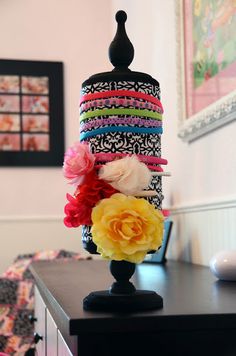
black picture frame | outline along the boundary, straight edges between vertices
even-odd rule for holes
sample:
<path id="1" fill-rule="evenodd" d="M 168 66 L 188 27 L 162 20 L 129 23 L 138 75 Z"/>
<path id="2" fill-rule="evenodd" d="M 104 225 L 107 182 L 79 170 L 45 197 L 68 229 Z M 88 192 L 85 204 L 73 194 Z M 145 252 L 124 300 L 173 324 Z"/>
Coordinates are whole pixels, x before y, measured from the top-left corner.
<path id="1" fill-rule="evenodd" d="M 147 254 L 144 261 L 146 263 L 158 263 L 162 264 L 166 263 L 167 259 L 166 258 L 166 253 L 168 245 L 170 239 L 173 222 L 172 220 L 166 220 L 164 224 L 164 233 L 163 242 L 161 247 L 159 250 L 152 254 Z"/>
<path id="2" fill-rule="evenodd" d="M 63 63 L 54 61 L 41 61 L 2 59 L 0 61 L 0 166 L 23 166 L 27 167 L 40 166 L 62 166 L 64 157 L 64 120 Z"/>

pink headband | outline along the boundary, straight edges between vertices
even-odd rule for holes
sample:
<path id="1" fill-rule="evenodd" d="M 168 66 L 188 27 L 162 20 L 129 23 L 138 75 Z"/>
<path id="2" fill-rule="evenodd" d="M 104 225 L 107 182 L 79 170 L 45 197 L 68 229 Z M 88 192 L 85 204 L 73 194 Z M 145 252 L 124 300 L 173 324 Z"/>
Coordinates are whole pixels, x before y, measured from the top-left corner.
<path id="1" fill-rule="evenodd" d="M 123 118 L 115 117 L 111 117 L 107 119 L 100 119 L 102 118 L 96 119 L 92 119 L 85 123 L 86 122 L 81 122 L 80 127 L 80 132 L 82 132 L 91 129 L 95 127 L 99 127 L 107 125 L 120 125 L 118 124 L 125 125 L 141 125 L 145 127 L 161 127 L 163 122 L 155 119 L 153 120 L 140 119 L 142 118 L 134 117 Z"/>
<path id="2" fill-rule="evenodd" d="M 108 162 L 118 157 L 121 157 L 130 156 L 130 154 L 116 153 L 96 153 L 94 154 L 97 160 L 102 161 L 108 161 Z M 152 156 L 140 155 L 135 155 L 143 162 L 153 164 L 160 164 L 167 165 L 168 163 L 169 162 L 165 159 L 157 157 Z"/>
<path id="3" fill-rule="evenodd" d="M 120 98 L 114 97 L 112 98 L 102 98 L 84 102 L 85 103 L 81 103 L 80 112 L 81 113 L 88 110 L 92 108 L 105 107 L 103 106 L 110 107 L 114 106 L 116 107 L 120 106 L 125 107 L 133 107 L 137 108 L 146 109 L 159 112 L 159 113 L 163 113 L 163 111 L 161 107 L 152 103 L 148 101 L 141 101 L 134 99 Z"/>
<path id="4" fill-rule="evenodd" d="M 125 90 L 110 90 L 112 91 L 98 92 L 100 93 L 85 94 L 85 95 L 81 97 L 80 104 L 80 105 L 85 101 L 87 101 L 102 98 L 106 98 L 114 96 L 129 96 L 134 98 L 143 99 L 159 106 L 162 110 L 163 112 L 163 108 L 161 103 L 160 100 L 148 94 L 147 94 L 140 92 Z"/>

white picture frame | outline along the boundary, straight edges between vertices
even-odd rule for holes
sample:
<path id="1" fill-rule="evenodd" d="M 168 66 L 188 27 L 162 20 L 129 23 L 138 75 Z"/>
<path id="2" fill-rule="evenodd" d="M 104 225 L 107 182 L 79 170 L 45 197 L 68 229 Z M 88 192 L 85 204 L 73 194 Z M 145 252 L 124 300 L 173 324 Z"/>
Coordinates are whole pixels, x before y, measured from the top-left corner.
<path id="1" fill-rule="evenodd" d="M 193 1 L 191 0 L 176 0 L 176 34 L 177 38 L 176 41 L 177 49 L 177 78 L 178 108 L 178 137 L 187 143 L 197 139 L 202 136 L 236 119 L 236 70 L 235 73 L 235 90 L 232 91 L 193 115 L 187 115 L 186 102 L 188 99 L 186 91 L 186 74 L 185 65 L 186 67 L 185 58 L 185 52 L 186 50 L 184 40 L 186 37 L 184 31 L 184 1 Z"/>

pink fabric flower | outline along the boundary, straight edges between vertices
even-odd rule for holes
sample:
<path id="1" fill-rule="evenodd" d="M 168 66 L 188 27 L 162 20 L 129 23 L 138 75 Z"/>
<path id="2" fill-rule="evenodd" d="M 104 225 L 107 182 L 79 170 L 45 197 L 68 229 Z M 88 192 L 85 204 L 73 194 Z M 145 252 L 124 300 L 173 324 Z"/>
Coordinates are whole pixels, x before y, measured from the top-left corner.
<path id="1" fill-rule="evenodd" d="M 95 160 L 95 156 L 91 153 L 87 144 L 82 144 L 77 142 L 66 151 L 64 158 L 63 169 L 63 173 L 66 179 L 70 180 L 70 184 L 81 185 L 84 179 L 85 175 L 93 169 Z"/>

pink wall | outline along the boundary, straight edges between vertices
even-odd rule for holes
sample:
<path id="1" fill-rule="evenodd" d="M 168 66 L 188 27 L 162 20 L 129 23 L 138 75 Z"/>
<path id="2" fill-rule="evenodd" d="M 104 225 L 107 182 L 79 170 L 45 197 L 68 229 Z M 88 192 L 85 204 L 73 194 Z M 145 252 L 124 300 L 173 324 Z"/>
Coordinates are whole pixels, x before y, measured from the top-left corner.
<path id="1" fill-rule="evenodd" d="M 172 177 L 163 178 L 164 206 L 175 208 L 194 206 L 198 203 L 204 204 L 216 200 L 221 201 L 236 200 L 235 184 L 236 178 L 236 141 L 232 134 L 236 128 L 236 123 L 233 122 L 189 144 L 182 142 L 177 136 L 177 106 L 176 63 L 175 0 L 150 0 L 146 2 L 142 0 L 69 0 L 43 0 L 39 3 L 35 0 L 0 0 L 0 11 L 1 58 L 47 60 L 63 61 L 65 65 L 65 104 L 66 146 L 71 145 L 78 137 L 78 103 L 81 83 L 92 74 L 111 69 L 107 54 L 107 50 L 115 31 L 114 15 L 117 10 L 124 9 L 128 13 L 127 32 L 135 48 L 135 58 L 130 69 L 149 73 L 160 81 L 162 102 L 165 110 L 162 144 L 163 157 L 167 158 L 169 162 L 168 170 L 172 172 Z M 0 270 L 7 266 L 18 252 L 30 252 L 35 249 L 63 247 L 69 249 L 80 248 L 80 233 L 77 229 L 73 230 L 64 229 L 62 222 L 65 193 L 71 190 L 63 178 L 61 168 L 0 168 L 0 235 L 4 240 L 5 247 L 0 256 Z M 198 218 L 199 212 L 194 213 L 185 208 L 184 224 L 185 228 L 183 248 L 194 246 L 190 240 L 192 236 L 203 251 L 207 251 L 205 262 L 213 251 L 213 233 L 209 234 L 209 239 L 202 234 L 205 225 Z M 217 218 L 211 222 L 218 229 L 221 220 Z M 181 247 L 181 233 L 175 238 Z M 181 227 L 181 219 L 177 218 L 175 226 Z M 197 250 L 196 262 L 202 263 Z M 225 223 L 233 220 L 225 215 Z M 189 217 L 194 218 L 194 225 Z M 200 233 L 200 223 L 203 227 Z"/>
<path id="2" fill-rule="evenodd" d="M 176 25 L 175 0 L 149 0 L 148 5 L 141 0 L 113 0 L 113 13 L 122 8 L 127 12 L 128 18 L 126 27 L 129 37 L 135 48 L 135 57 L 131 69 L 148 73 L 160 82 L 162 103 L 164 108 L 164 114 L 162 144 L 163 157 L 167 158 L 169 162 L 168 168 L 172 173 L 172 177 L 163 179 L 165 198 L 164 202 L 168 206 L 176 206 L 218 199 L 236 197 L 235 183 L 236 179 L 236 161 L 235 157 L 236 143 L 233 132 L 236 132 L 236 122 L 231 123 L 189 144 L 183 142 L 177 137 L 178 131 L 178 122 L 177 81 L 177 69 Z"/>
<path id="3" fill-rule="evenodd" d="M 109 0 L 96 1 L 90 0 L 85 1 L 79 0 L 43 0 L 39 2 L 35 0 L 10 1 L 2 0 L 0 6 L 1 58 L 12 59 L 41 60 L 52 60 L 64 62 L 65 88 L 65 126 L 66 146 L 70 145 L 77 139 L 79 130 L 79 100 L 81 83 L 91 75 L 103 71 L 109 70 L 110 66 L 107 55 L 108 47 L 112 37 L 110 22 L 111 13 Z M 69 188 L 62 176 L 61 168 L 0 168 L 1 181 L 0 190 L 1 203 L 0 208 L 0 216 L 19 215 L 33 215 L 62 214 L 65 201 L 65 193 Z"/>
<path id="4" fill-rule="evenodd" d="M 66 148 L 77 139 L 79 131 L 79 96 L 82 82 L 91 75 L 100 72 L 110 70 L 107 53 L 109 44 L 112 36 L 110 22 L 111 9 L 109 0 L 96 1 L 92 0 L 40 0 L 24 0 L 16 1 L 0 0 L 0 22 L 1 58 L 11 59 L 64 61 L 65 88 L 65 130 Z M 0 167 L 0 233 L 2 244 L 0 255 L 0 273 L 10 265 L 17 254 L 33 252 L 39 250 L 64 248 L 68 250 L 85 252 L 82 247 L 81 240 L 81 233 L 79 229 L 68 230 L 63 226 L 64 206 L 66 202 L 65 194 L 72 191 L 63 177 L 61 168 L 8 168 Z"/>
<path id="5" fill-rule="evenodd" d="M 135 57 L 131 69 L 145 72 L 150 74 L 160 82 L 162 103 L 165 111 L 163 117 L 162 156 L 168 159 L 168 170 L 172 173 L 171 177 L 163 178 L 163 188 L 164 198 L 163 207 L 171 208 L 174 225 L 167 257 L 175 259 L 185 260 L 194 263 L 208 265 L 210 259 L 218 250 L 227 249 L 235 249 L 236 213 L 236 191 L 235 187 L 236 175 L 236 160 L 235 156 L 236 148 L 235 134 L 236 130 L 236 121 L 232 122 L 209 134 L 189 144 L 184 142 L 177 136 L 178 132 L 178 88 L 177 81 L 181 80 L 177 76 L 177 59 L 180 54 L 180 50 L 176 45 L 176 14 L 175 5 L 180 1 L 174 0 L 150 0 L 146 2 L 142 0 L 113 0 L 113 13 L 122 8 L 128 15 L 127 30 L 130 38 L 135 48 Z"/>

